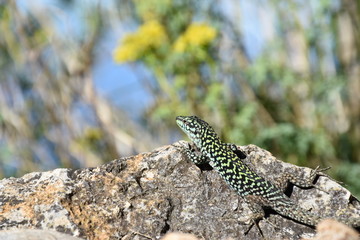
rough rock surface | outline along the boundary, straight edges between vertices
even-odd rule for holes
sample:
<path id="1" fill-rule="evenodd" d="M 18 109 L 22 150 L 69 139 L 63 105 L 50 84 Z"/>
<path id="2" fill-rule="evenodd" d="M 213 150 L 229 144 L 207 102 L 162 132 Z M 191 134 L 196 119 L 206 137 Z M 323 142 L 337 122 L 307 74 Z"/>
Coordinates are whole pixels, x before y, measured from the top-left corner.
<path id="1" fill-rule="evenodd" d="M 181 148 L 188 143 L 181 141 L 171 145 L 162 147 L 147 153 L 112 161 L 99 167 L 75 170 L 67 169 L 57 169 L 47 172 L 36 172 L 27 174 L 20 178 L 8 178 L 0 181 L 0 230 L 8 230 L 20 228 L 47 229 L 69 234 L 86 239 L 158 239 L 170 232 L 192 233 L 201 239 L 262 239 L 258 229 L 254 226 L 246 236 L 244 232 L 249 228 L 244 223 L 248 218 L 250 211 L 240 197 L 228 187 L 218 174 L 208 166 L 197 166 L 187 160 Z M 322 216 L 331 216 L 338 212 L 343 212 L 345 217 L 360 217 L 360 202 L 351 195 L 351 193 L 334 181 L 321 175 L 315 184 L 323 190 L 313 188 L 303 189 L 294 186 L 289 188 L 288 195 L 304 208 Z M 262 175 L 275 179 L 285 172 L 303 176 L 310 174 L 310 169 L 296 166 L 278 160 L 268 152 L 253 145 L 239 147 L 248 155 L 246 161 Z M 313 228 L 283 217 L 270 210 L 268 210 L 266 221 L 262 220 L 258 223 L 266 239 L 296 239 L 313 237 L 316 232 Z"/>
<path id="2" fill-rule="evenodd" d="M 61 233 L 51 230 L 29 229 L 16 229 L 14 230 L 10 230 L 0 231 L 0 239 L 3 240 L 82 240 L 81 238 L 73 237 L 66 234 Z"/>

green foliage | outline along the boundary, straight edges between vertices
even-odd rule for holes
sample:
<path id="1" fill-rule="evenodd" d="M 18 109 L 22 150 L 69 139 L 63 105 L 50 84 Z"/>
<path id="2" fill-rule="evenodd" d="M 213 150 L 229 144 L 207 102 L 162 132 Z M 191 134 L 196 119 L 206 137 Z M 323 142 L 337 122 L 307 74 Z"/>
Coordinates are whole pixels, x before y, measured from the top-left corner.
<path id="1" fill-rule="evenodd" d="M 16 159 L 29 159 L 19 164 L 23 171 L 36 170 L 37 158 L 46 163 L 47 156 L 42 156 L 43 150 L 35 153 L 34 149 L 52 148 L 54 157 L 61 166 L 88 166 L 123 155 L 148 150 L 154 147 L 154 139 L 162 139 L 163 144 L 168 143 L 173 131 L 178 131 L 173 120 L 176 115 L 197 115 L 207 120 L 218 130 L 225 141 L 241 144 L 255 143 L 267 149 L 283 160 L 302 165 L 337 165 L 341 170 L 339 175 L 355 189 L 359 189 L 359 182 L 355 178 L 360 160 L 359 89 L 359 32 L 356 27 L 360 25 L 356 12 L 360 7 L 356 1 L 349 1 L 354 5 L 330 1 L 320 1 L 304 6 L 298 1 L 262 1 L 261 8 L 269 10 L 261 13 L 259 34 L 264 41 L 261 53 L 252 60 L 249 56 L 250 48 L 244 40 L 247 33 L 243 28 L 238 2 L 229 1 L 228 15 L 223 13 L 220 1 L 197 2 L 186 0 L 136 0 L 115 2 L 121 7 L 106 10 L 106 4 L 68 5 L 68 7 L 83 7 L 78 22 L 82 33 L 66 34 L 56 29 L 52 12 L 20 12 L 15 0 L 0 6 L 0 83 L 5 95 L 0 97 L 0 121 L 2 128 L 0 141 L 1 156 L 16 155 Z M 92 65 L 97 61 L 95 52 L 101 51 L 99 43 L 103 33 L 109 30 L 109 26 L 116 21 L 124 23 L 135 22 L 139 27 L 120 40 L 113 56 L 118 63 L 144 66 L 152 75 L 151 79 L 138 79 L 152 96 L 153 101 L 143 114 L 144 123 L 157 135 L 144 137 L 148 132 L 138 126 L 112 104 L 101 98 L 92 82 Z M 76 109 L 80 106 L 90 113 L 85 117 L 76 117 Z M 3 169 L 12 165 L 3 159 L 0 164 Z M 167 126 L 175 126 L 171 131 L 164 131 Z M 347 168 L 352 172 L 348 175 L 344 174 Z"/>
<path id="2" fill-rule="evenodd" d="M 358 182 L 360 174 L 360 164 L 356 163 L 356 164 L 348 162 L 343 162 L 341 165 L 337 166 L 337 169 L 335 174 L 336 178 L 345 183 L 346 183 L 346 187 L 356 196 L 360 196 L 360 186 Z"/>
<path id="3" fill-rule="evenodd" d="M 263 129 L 259 134 L 255 140 L 255 143 L 261 146 L 270 146 L 270 149 L 278 149 L 282 154 L 284 156 L 292 160 L 296 159 L 297 160 L 293 163 L 305 165 L 308 164 L 309 156 L 319 156 L 317 160 L 321 160 L 326 164 L 326 159 L 330 157 L 334 156 L 335 150 L 328 138 L 327 134 L 319 130 L 317 133 L 309 129 L 298 128 L 290 123 L 279 123 L 275 126 L 267 129 Z"/>
<path id="4" fill-rule="evenodd" d="M 226 129 L 227 135 L 225 132 L 225 136 L 229 135 L 228 136 L 228 142 L 232 142 L 241 144 L 244 143 L 250 142 L 252 139 L 251 135 L 254 131 L 254 121 L 256 121 L 256 116 L 257 108 L 256 104 L 252 103 L 249 103 L 240 108 L 240 109 L 236 114 L 233 119 L 234 121 L 234 125 L 229 128 Z"/>

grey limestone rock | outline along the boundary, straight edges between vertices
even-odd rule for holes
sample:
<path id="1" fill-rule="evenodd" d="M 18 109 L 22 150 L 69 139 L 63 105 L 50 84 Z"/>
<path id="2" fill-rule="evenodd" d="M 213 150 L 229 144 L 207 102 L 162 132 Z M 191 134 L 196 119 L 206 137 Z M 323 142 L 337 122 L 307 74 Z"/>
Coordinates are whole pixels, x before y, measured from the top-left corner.
<path id="1" fill-rule="evenodd" d="M 112 161 L 99 167 L 74 170 L 68 169 L 57 169 L 47 172 L 36 172 L 27 174 L 20 178 L 11 178 L 0 180 L 0 230 L 11 230 L 21 228 L 51 230 L 86 239 L 159 239 L 169 232 L 191 233 L 202 239 L 262 239 L 259 230 L 253 226 L 246 236 L 244 233 L 249 227 L 244 223 L 248 220 L 250 211 L 240 197 L 226 185 L 219 175 L 208 166 L 197 166 L 190 162 L 183 153 L 182 147 L 188 145 L 184 140 L 170 145 L 159 148 L 154 151 Z M 322 216 L 332 216 L 340 212 L 345 213 L 344 217 L 360 217 L 360 202 L 351 193 L 334 181 L 324 176 L 320 176 L 315 184 L 321 189 L 302 189 L 295 186 L 291 188 L 289 195 L 305 209 Z M 278 160 L 268 152 L 253 145 L 238 147 L 248 155 L 246 161 L 262 175 L 276 178 L 283 172 L 304 176 L 310 173 L 310 168 L 298 167 Z M 258 222 L 265 238 L 272 239 L 296 239 L 313 237 L 316 232 L 313 228 L 283 217 L 269 210 L 265 219 Z"/>
<path id="2" fill-rule="evenodd" d="M 0 239 L 5 240 L 81 240 L 81 238 L 73 237 L 66 234 L 60 233 L 56 231 L 49 230 L 31 229 L 16 229 L 14 230 L 10 230 L 0 231 Z"/>

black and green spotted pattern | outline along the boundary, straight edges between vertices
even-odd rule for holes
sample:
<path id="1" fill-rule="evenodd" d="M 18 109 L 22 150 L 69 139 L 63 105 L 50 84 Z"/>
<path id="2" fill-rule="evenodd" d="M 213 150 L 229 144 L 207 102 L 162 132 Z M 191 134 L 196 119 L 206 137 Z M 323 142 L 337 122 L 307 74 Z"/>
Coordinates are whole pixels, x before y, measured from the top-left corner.
<path id="1" fill-rule="evenodd" d="M 220 174 L 229 186 L 233 189 L 249 203 L 254 204 L 250 201 L 258 201 L 254 203 L 264 207 L 270 207 L 281 214 L 309 225 L 314 225 L 318 222 L 319 218 L 313 215 L 308 213 L 299 207 L 279 189 L 270 182 L 259 176 L 246 165 L 231 149 L 228 144 L 222 142 L 211 126 L 206 122 L 195 116 L 180 116 L 176 118 L 177 125 L 185 132 L 201 153 L 200 157 L 190 152 L 189 154 L 193 161 L 197 163 L 208 161 L 211 166 Z"/>
<path id="2" fill-rule="evenodd" d="M 211 126 L 206 122 L 195 116 L 184 117 L 180 116 L 177 119 L 177 123 L 180 127 L 196 145 L 199 149 L 210 161 L 209 162 L 214 169 L 221 175 L 230 186 L 242 196 L 251 195 L 257 195 L 265 197 L 270 200 L 276 200 L 282 197 L 278 195 L 283 193 L 269 182 L 259 176 L 254 172 L 245 164 L 237 156 L 234 152 L 229 149 L 228 145 L 222 142 L 221 141 Z"/>

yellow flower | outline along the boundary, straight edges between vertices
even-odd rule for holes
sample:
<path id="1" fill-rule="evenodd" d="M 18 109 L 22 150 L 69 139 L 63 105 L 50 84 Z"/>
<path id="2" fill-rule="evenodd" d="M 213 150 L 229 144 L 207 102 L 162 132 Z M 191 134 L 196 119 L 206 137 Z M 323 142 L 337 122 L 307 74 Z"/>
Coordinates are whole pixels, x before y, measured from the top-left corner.
<path id="1" fill-rule="evenodd" d="M 137 46 L 137 38 L 134 34 L 130 34 L 126 36 L 125 36 L 123 40 L 122 41 L 122 45 L 119 46 L 114 50 L 113 57 L 116 62 L 121 63 L 129 61 L 134 61 L 138 59 L 139 55 L 139 50 Z"/>
<path id="2" fill-rule="evenodd" d="M 156 47 L 160 46 L 166 41 L 167 37 L 164 27 L 157 21 L 154 20 L 147 23 L 146 23 L 140 27 L 138 33 L 139 39 L 143 42 L 144 46 L 151 47 Z"/>
<path id="3" fill-rule="evenodd" d="M 138 57 L 138 53 L 136 49 L 130 46 L 123 46 L 116 48 L 114 51 L 113 57 L 116 63 L 123 63 L 129 61 L 136 61 Z"/>
<path id="4" fill-rule="evenodd" d="M 193 24 L 189 26 L 189 27 L 186 31 L 185 35 L 189 44 L 192 45 L 198 46 L 207 44 L 211 42 L 216 36 L 216 30 L 213 28 L 205 24 Z"/>
<path id="5" fill-rule="evenodd" d="M 203 23 L 199 23 L 197 24 L 191 24 L 183 34 L 175 41 L 174 46 L 174 50 L 177 52 L 183 52 L 189 47 L 199 47 L 204 46 L 210 43 L 216 38 L 217 32 L 215 29 L 208 25 Z"/>
<path id="6" fill-rule="evenodd" d="M 155 49 L 159 47 L 167 41 L 167 37 L 165 29 L 159 22 L 154 20 L 155 21 L 150 21 L 142 25 L 138 30 L 138 31 L 127 35 L 124 37 L 120 45 L 114 50 L 113 57 L 116 62 L 121 63 L 126 62 L 135 61 L 142 57 L 145 52 L 153 48 Z"/>
<path id="7" fill-rule="evenodd" d="M 174 45 L 174 48 L 176 52 L 184 52 L 186 48 L 187 44 L 187 41 L 184 35 L 181 35 L 176 41 Z"/>

